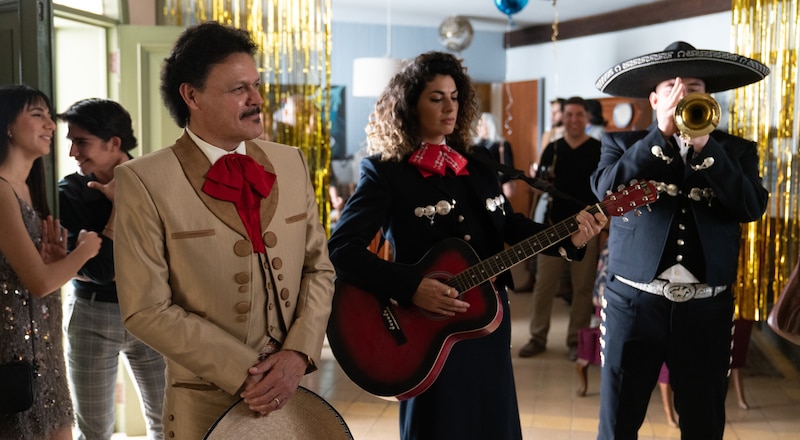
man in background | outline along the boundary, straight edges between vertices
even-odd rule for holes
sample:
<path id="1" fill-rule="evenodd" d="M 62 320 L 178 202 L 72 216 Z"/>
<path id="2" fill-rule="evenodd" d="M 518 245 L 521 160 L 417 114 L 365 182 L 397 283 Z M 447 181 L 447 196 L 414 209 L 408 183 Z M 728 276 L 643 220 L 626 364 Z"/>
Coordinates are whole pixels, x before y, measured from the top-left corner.
<path id="1" fill-rule="evenodd" d="M 141 398 L 149 440 L 162 440 L 162 409 L 165 381 L 165 364 L 163 356 L 127 332 L 122 322 L 115 279 L 114 242 L 115 198 L 114 168 L 132 158 L 128 152 L 137 146 L 130 115 L 120 104 L 110 100 L 92 98 L 76 102 L 57 117 L 68 124 L 67 138 L 71 143 L 69 153 L 76 161 L 80 171 L 65 177 L 58 185 L 61 225 L 68 230 L 68 250 L 74 249 L 81 230 L 97 231 L 102 239 L 101 251 L 84 265 L 73 280 L 74 293 L 66 303 L 65 324 L 68 371 L 75 409 L 79 440 L 92 439 L 110 439 L 114 431 L 116 402 L 115 395 L 120 354 L 124 355 Z"/>
<path id="2" fill-rule="evenodd" d="M 591 189 L 589 178 L 596 168 L 600 155 L 600 142 L 586 134 L 585 128 L 588 121 L 588 113 L 584 99 L 573 97 L 565 101 L 563 114 L 564 136 L 547 146 L 542 154 L 537 177 L 546 179 L 560 192 L 570 198 L 565 198 L 552 195 L 545 215 L 545 223 L 555 224 L 574 215 L 587 206 L 598 202 Z M 592 295 L 596 273 L 598 253 L 598 240 L 596 236 L 586 242 L 586 254 L 581 260 L 569 261 L 563 258 L 540 254 L 536 256 L 536 276 L 531 303 L 530 341 L 519 350 L 520 357 L 531 357 L 546 351 L 554 298 L 559 290 L 565 266 L 569 269 L 572 290 L 569 321 L 566 342 L 568 349 L 568 358 L 574 362 L 577 358 L 578 329 L 589 326 L 593 312 Z"/>

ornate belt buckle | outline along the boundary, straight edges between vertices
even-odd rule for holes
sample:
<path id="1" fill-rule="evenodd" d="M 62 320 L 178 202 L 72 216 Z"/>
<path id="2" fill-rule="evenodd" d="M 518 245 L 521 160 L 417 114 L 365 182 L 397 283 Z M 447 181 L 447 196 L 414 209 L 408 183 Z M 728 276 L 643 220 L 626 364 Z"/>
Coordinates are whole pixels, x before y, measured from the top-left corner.
<path id="1" fill-rule="evenodd" d="M 694 285 L 683 283 L 667 283 L 663 289 L 664 296 L 671 301 L 676 302 L 684 302 L 690 300 L 695 297 L 696 291 Z"/>

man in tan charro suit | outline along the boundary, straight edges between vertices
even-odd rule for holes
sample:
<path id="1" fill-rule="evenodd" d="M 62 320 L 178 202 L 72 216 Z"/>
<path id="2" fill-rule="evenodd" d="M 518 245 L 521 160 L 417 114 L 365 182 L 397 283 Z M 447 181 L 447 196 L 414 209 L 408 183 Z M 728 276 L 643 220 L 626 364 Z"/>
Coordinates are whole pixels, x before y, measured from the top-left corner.
<path id="1" fill-rule="evenodd" d="M 208 22 L 185 29 L 163 66 L 161 93 L 176 123 L 186 130 L 172 147 L 129 161 L 116 169 L 115 254 L 120 305 L 128 330 L 167 358 L 167 382 L 163 416 L 165 438 L 200 439 L 227 408 L 242 397 L 255 414 L 265 415 L 284 406 L 294 393 L 303 375 L 316 369 L 314 359 L 319 359 L 333 295 L 333 272 L 306 162 L 299 149 L 253 139 L 262 135 L 260 77 L 252 58 L 256 47 L 247 32 Z"/>

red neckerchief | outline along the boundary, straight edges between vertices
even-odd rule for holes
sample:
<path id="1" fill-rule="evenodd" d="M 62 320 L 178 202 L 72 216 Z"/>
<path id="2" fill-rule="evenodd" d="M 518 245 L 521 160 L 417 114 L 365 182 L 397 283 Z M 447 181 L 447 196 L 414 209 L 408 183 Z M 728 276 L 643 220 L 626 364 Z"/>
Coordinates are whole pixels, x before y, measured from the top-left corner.
<path id="1" fill-rule="evenodd" d="M 260 201 L 269 195 L 276 178 L 275 174 L 267 171 L 251 157 L 240 154 L 226 154 L 216 161 L 206 175 L 206 180 L 202 188 L 205 193 L 215 198 L 234 203 L 247 231 L 255 253 L 265 253 L 265 246 L 261 236 L 260 217 Z"/>
<path id="2" fill-rule="evenodd" d="M 434 174 L 444 176 L 448 167 L 456 176 L 462 176 L 470 174 L 466 168 L 467 163 L 467 159 L 455 150 L 448 146 L 443 144 L 437 144 L 423 143 L 423 145 L 413 152 L 408 161 L 411 164 L 416 166 L 424 177 L 428 177 Z"/>

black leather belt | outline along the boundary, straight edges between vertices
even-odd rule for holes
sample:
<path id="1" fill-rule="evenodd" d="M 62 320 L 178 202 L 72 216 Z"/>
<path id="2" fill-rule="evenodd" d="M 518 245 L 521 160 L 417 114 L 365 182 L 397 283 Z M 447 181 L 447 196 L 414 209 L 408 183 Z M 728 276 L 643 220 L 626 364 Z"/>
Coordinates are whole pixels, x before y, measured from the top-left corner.
<path id="1" fill-rule="evenodd" d="M 92 292 L 88 291 L 76 290 L 74 293 L 76 297 L 90 301 L 112 303 L 118 303 L 118 299 L 117 295 L 112 293 Z"/>

